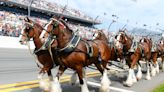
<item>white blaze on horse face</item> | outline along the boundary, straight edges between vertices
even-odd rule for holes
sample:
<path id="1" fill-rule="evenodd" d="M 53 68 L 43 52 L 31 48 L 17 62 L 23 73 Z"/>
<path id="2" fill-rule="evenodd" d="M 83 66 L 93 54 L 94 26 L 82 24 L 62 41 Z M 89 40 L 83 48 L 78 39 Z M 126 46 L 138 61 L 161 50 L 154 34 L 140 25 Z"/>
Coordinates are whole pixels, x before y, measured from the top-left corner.
<path id="1" fill-rule="evenodd" d="M 96 32 L 93 37 L 93 40 L 97 38 L 96 37 L 98 36 L 98 33 Z"/>
<path id="2" fill-rule="evenodd" d="M 121 34 L 119 34 L 116 39 L 117 39 L 118 42 L 120 39 Z"/>
<path id="3" fill-rule="evenodd" d="M 162 46 L 164 43 L 162 40 L 161 42 Z"/>
<path id="4" fill-rule="evenodd" d="M 45 33 L 46 33 L 46 29 L 45 31 L 44 29 L 39 37 L 41 40 L 43 38 Z"/>
<path id="5" fill-rule="evenodd" d="M 121 34 L 119 34 L 116 39 L 116 45 L 118 48 L 122 48 L 122 44 L 118 41 L 120 41 L 120 38 Z"/>
<path id="6" fill-rule="evenodd" d="M 144 41 L 144 39 L 142 39 L 141 42 L 142 44 Z"/>
<path id="7" fill-rule="evenodd" d="M 47 30 L 49 25 L 54 21 L 52 20 L 43 28 L 46 30 Z"/>
<path id="8" fill-rule="evenodd" d="M 22 27 L 24 28 L 21 30 L 21 35 L 19 37 L 19 42 L 20 40 L 22 45 L 23 43 L 25 45 L 26 44 L 25 39 L 28 39 L 26 38 L 22 38 L 24 37 L 23 34 L 26 27 Z"/>
<path id="9" fill-rule="evenodd" d="M 44 29 L 39 37 L 41 39 L 43 39 L 44 36 L 48 28 L 48 27 L 52 22 L 52 20 L 47 24 L 46 25 L 44 28 Z"/>

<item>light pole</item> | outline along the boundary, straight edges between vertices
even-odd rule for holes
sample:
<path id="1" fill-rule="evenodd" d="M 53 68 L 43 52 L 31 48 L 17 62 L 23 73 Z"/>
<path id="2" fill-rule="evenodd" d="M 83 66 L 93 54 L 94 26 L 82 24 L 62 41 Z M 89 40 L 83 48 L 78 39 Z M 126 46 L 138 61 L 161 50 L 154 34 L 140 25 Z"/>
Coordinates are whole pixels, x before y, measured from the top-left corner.
<path id="1" fill-rule="evenodd" d="M 129 21 L 127 18 L 127 22 L 122 28 L 122 30 L 126 27 Z"/>
<path id="2" fill-rule="evenodd" d="M 33 0 L 31 0 L 29 5 L 28 6 L 28 17 L 30 17 L 30 9 L 33 2 Z"/>
<path id="3" fill-rule="evenodd" d="M 92 26 L 93 27 L 96 22 L 96 20 L 100 17 L 102 16 L 98 15 L 97 15 L 93 21 Z M 104 12 L 103 15 L 104 16 L 107 14 Z"/>
<path id="4" fill-rule="evenodd" d="M 112 21 L 109 25 L 107 30 L 108 32 L 112 24 L 116 22 L 117 21 L 115 20 L 119 18 L 117 15 L 112 15 L 113 18 L 117 18 L 115 19 L 112 19 Z"/>
<path id="5" fill-rule="evenodd" d="M 93 28 L 94 26 L 94 25 L 99 16 L 98 14 L 93 21 L 92 26 Z"/>
<path id="6" fill-rule="evenodd" d="M 111 20 L 113 21 L 109 24 L 107 32 L 108 31 L 109 31 L 110 28 L 112 24 L 116 22 L 115 20 Z"/>

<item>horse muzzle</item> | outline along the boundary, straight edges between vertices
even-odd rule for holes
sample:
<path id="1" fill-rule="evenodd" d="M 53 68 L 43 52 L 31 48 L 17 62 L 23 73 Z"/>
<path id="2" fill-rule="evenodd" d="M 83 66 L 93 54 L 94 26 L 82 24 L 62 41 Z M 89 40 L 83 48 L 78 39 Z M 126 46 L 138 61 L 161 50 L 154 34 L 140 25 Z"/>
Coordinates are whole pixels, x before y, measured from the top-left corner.
<path id="1" fill-rule="evenodd" d="M 22 45 L 27 45 L 27 42 L 22 40 L 21 40 L 18 42 Z"/>

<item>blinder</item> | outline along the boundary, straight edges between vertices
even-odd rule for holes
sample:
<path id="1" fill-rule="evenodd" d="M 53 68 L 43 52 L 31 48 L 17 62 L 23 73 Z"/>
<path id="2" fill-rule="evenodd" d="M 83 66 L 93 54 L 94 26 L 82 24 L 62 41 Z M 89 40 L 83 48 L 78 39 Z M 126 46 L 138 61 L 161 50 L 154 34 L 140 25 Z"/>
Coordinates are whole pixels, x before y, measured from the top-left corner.
<path id="1" fill-rule="evenodd" d="M 56 21 L 53 25 L 54 28 L 58 27 L 59 25 Z"/>
<path id="2" fill-rule="evenodd" d="M 34 27 L 34 23 L 25 22 L 24 26 L 25 24 L 25 29 L 23 29 L 27 32 L 26 35 L 22 34 L 20 35 L 27 37 L 27 41 L 31 41 L 30 40 L 29 32 L 31 28 L 32 30 Z"/>

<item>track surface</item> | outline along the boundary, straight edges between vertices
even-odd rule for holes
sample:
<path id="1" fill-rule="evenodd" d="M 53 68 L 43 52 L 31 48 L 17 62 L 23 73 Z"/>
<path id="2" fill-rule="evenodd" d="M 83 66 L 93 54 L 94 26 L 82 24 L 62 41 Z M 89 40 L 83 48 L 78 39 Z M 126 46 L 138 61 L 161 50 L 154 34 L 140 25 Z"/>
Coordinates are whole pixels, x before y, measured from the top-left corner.
<path id="1" fill-rule="evenodd" d="M 38 69 L 35 62 L 33 57 L 29 54 L 28 50 L 20 49 L 10 49 L 0 48 L 0 87 L 5 84 L 10 84 L 19 82 L 23 82 L 27 81 L 36 80 L 37 78 Z M 111 86 L 114 87 L 128 90 L 136 92 L 149 92 L 155 87 L 162 83 L 164 83 L 164 73 L 161 73 L 151 78 L 153 79 L 149 81 L 145 80 L 145 76 L 143 76 L 142 80 L 141 80 L 135 84 L 131 88 L 123 86 L 123 84 L 121 84 L 125 81 L 127 74 L 127 72 L 116 73 L 110 72 L 109 77 L 111 80 Z M 78 92 L 80 91 L 80 87 L 76 85 L 77 86 L 72 86 L 67 82 L 63 83 L 62 84 L 63 92 Z M 40 92 L 39 88 L 29 88 L 31 89 L 20 90 L 15 92 Z M 89 78 L 88 77 L 88 81 L 99 83 L 100 81 L 100 76 L 95 77 Z M 98 87 L 89 85 L 89 90 L 92 92 L 98 92 Z M 64 76 L 67 75 L 71 75 L 73 71 L 69 71 L 69 70 L 65 72 Z M 88 69 L 87 68 L 87 72 L 92 72 L 96 70 Z M 53 72 L 55 76 L 56 70 L 57 69 L 53 69 Z M 110 92 L 121 92 L 119 91 L 113 90 Z M 0 91 L 1 92 L 1 88 Z"/>

